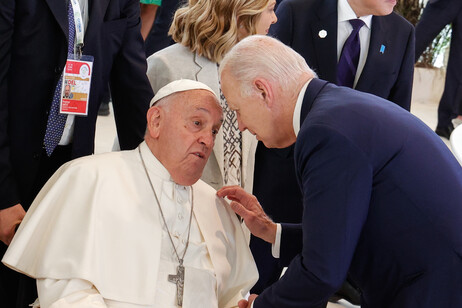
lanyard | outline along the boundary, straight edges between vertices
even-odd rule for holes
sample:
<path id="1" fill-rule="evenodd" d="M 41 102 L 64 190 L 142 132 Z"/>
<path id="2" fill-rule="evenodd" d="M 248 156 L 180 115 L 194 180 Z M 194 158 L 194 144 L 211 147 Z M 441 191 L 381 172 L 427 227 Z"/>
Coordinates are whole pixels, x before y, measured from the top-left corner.
<path id="1" fill-rule="evenodd" d="M 82 49 L 84 45 L 83 43 L 84 33 L 84 27 L 83 20 L 78 0 L 70 0 L 72 6 L 74 18 L 75 28 L 76 38 L 76 42 L 74 54 L 79 58 L 76 59 L 80 59 L 82 55 Z"/>

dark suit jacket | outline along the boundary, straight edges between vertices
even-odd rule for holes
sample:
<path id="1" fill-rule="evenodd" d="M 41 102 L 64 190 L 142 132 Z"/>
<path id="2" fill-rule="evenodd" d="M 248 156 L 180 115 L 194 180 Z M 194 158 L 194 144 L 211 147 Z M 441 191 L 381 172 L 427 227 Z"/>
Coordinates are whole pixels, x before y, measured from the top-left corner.
<path id="1" fill-rule="evenodd" d="M 67 54 L 68 26 L 66 0 L 12 0 L 3 2 L 0 8 L 0 209 L 9 207 L 19 202 L 29 194 L 35 178 L 42 150 L 48 112 L 55 87 L 65 65 Z M 93 153 L 96 118 L 104 88 L 110 80 L 118 134 L 122 149 L 135 148 L 142 139 L 146 127 L 145 116 L 152 93 L 146 74 L 146 63 L 142 40 L 139 30 L 139 0 L 89 0 L 89 22 L 85 33 L 83 53 L 94 56 L 94 61 L 88 117 L 76 117 L 73 139 L 73 158 Z"/>
<path id="2" fill-rule="evenodd" d="M 413 76 L 414 54 L 414 27 L 404 19 L 393 12 L 389 16 L 372 17 L 370 44 L 366 62 L 356 87 L 357 90 L 374 94 L 392 101 L 409 111 L 410 106 Z M 279 5 L 277 11 L 278 22 L 270 27 L 270 33 L 302 55 L 310 66 L 321 78 L 335 83 L 337 66 L 337 29 L 338 23 L 337 0 L 284 0 Z M 254 182 L 254 193 L 260 201 L 262 205 L 275 221 L 292 222 L 300 221 L 302 208 L 301 195 L 295 179 L 295 174 L 293 158 L 293 147 L 282 149 L 268 149 L 260 142 L 257 149 L 256 156 Z M 251 240 L 251 247 L 260 270 L 264 272 L 256 286 L 269 284 L 264 281 L 266 273 L 270 271 L 273 261 L 269 253 L 269 248 L 263 249 L 254 245 Z M 320 38 L 319 33 L 322 29 L 327 32 L 326 38 Z M 251 239 L 263 246 L 269 246 L 255 238 Z M 286 200 L 287 206 L 281 207 L 281 198 Z M 384 53 L 379 52 L 382 44 L 386 47 Z M 270 284 L 275 279 L 267 279 Z"/>
<path id="3" fill-rule="evenodd" d="M 303 101 L 300 131 L 295 146 L 295 158 L 298 180 L 303 193 L 304 213 L 301 229 L 283 225 L 281 255 L 284 260 L 292 260 L 285 275 L 257 298 L 254 307 L 314 307 L 325 300 L 342 284 L 348 272 L 362 291 L 362 307 L 407 307 L 462 307 L 462 235 L 460 231 L 462 219 L 462 169 L 448 148 L 433 131 L 417 118 L 393 104 L 378 97 L 331 84 L 315 78 L 309 85 Z"/>
<path id="4" fill-rule="evenodd" d="M 452 25 L 451 43 L 446 75 L 445 86 L 444 92 L 439 105 L 438 114 L 438 126 L 444 127 L 452 124 L 450 120 L 462 114 L 462 31 L 462 1 L 458 0 L 430 0 L 427 4 L 416 27 L 416 61 L 425 49 L 445 26 L 448 24 Z"/>
<path id="5" fill-rule="evenodd" d="M 394 13 L 387 16 L 376 16 L 372 18 L 370 43 L 366 63 L 356 86 L 357 90 L 374 94 L 396 103 L 405 109 L 409 111 L 412 91 L 414 56 L 414 27 L 403 18 Z M 270 27 L 270 34 L 274 36 L 303 56 L 311 68 L 322 78 L 331 82 L 336 82 L 337 58 L 337 28 L 338 24 L 337 11 L 337 0 L 286 0 L 281 2 L 277 10 L 278 22 Z M 319 33 L 322 29 L 327 32 L 326 38 L 320 38 Z M 380 52 L 381 45 L 385 46 L 384 54 Z"/>

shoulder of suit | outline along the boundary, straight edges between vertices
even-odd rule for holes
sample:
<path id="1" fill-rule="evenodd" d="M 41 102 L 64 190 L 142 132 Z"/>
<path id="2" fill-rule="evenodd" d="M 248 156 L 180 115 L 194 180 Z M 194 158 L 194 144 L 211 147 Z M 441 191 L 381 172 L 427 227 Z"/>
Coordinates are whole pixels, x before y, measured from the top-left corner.
<path id="1" fill-rule="evenodd" d="M 325 0 L 283 0 L 280 5 L 288 5 L 294 8 L 300 9 L 307 9 L 315 7 L 322 5 Z M 300 11 L 296 10 L 295 9 L 294 13 L 298 12 L 302 13 Z M 303 12 L 306 13 L 306 12 L 307 11 Z"/>
<path id="2" fill-rule="evenodd" d="M 149 57 L 148 59 L 152 57 L 160 57 L 165 55 L 174 54 L 192 54 L 192 53 L 189 49 L 189 48 L 181 44 L 177 43 L 174 44 L 169 46 L 165 48 L 158 51 Z"/>
<path id="3" fill-rule="evenodd" d="M 163 49 L 158 51 L 149 57 L 147 59 L 148 67 L 151 67 L 160 62 L 162 63 L 166 63 L 181 62 L 189 60 L 193 60 L 194 54 L 186 47 L 178 43 L 167 47 Z"/>
<path id="4" fill-rule="evenodd" d="M 404 29 L 409 30 L 413 29 L 414 27 L 410 22 L 396 12 L 392 12 L 391 14 L 384 16 L 374 16 L 374 18 L 379 18 L 383 20 L 391 25 L 396 28 Z"/>

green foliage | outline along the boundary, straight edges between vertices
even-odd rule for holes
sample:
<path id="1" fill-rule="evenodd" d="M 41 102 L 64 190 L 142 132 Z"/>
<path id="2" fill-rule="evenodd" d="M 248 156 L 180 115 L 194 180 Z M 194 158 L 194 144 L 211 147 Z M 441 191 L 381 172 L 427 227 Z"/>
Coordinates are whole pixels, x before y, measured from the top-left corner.
<path id="1" fill-rule="evenodd" d="M 398 0 L 398 1 L 395 7 L 395 11 L 397 12 L 415 26 L 416 25 L 418 21 L 424 6 L 423 1 L 421 0 Z"/>
<path id="2" fill-rule="evenodd" d="M 446 47 L 450 44 L 451 31 L 451 25 L 447 25 L 436 37 L 430 45 L 428 46 L 419 59 L 416 66 L 427 67 L 434 67 L 435 62 L 438 56 L 445 51 Z M 423 10 L 425 6 L 426 2 L 425 0 L 398 0 L 397 4 L 395 7 L 395 11 L 399 14 L 405 18 L 415 26 L 416 25 Z"/>

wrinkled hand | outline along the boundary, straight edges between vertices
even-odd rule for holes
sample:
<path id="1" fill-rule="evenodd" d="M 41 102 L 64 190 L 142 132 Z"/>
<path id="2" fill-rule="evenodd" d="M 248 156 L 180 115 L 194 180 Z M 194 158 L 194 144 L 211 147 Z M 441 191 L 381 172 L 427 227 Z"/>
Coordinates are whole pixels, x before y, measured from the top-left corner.
<path id="1" fill-rule="evenodd" d="M 244 219 L 245 224 L 253 235 L 262 239 L 270 243 L 274 244 L 276 235 L 277 226 L 266 214 L 263 210 L 256 197 L 246 192 L 245 190 L 238 186 L 226 186 L 217 191 L 217 195 L 220 197 L 226 197 L 231 201 L 230 205 L 233 211 Z"/>
<path id="2" fill-rule="evenodd" d="M 249 300 L 243 300 L 239 301 L 238 306 L 240 308 L 250 308 L 253 302 L 258 295 L 255 294 L 251 294 L 248 299 Z"/>
<path id="3" fill-rule="evenodd" d="M 0 211 L 0 240 L 6 244 L 6 246 L 10 244 L 14 236 L 16 227 L 20 224 L 23 219 L 25 215 L 25 212 L 21 204 L 15 204 L 17 205 L 1 210 Z"/>

